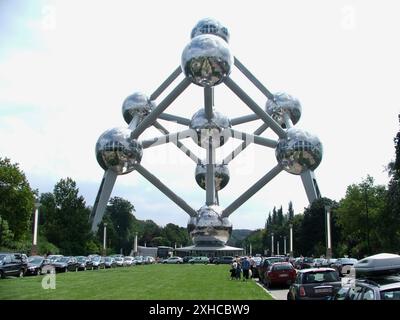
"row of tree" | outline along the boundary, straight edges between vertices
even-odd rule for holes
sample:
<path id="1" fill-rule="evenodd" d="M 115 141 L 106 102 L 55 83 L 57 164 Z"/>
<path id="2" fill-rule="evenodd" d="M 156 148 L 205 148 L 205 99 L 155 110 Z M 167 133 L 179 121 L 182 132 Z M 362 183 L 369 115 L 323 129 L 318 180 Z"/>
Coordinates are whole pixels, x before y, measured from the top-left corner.
<path id="1" fill-rule="evenodd" d="M 40 254 L 50 253 L 61 253 L 67 255 L 83 255 L 102 252 L 103 236 L 103 225 L 107 222 L 107 245 L 108 253 L 120 253 L 129 254 L 133 248 L 134 238 L 137 234 L 139 245 L 157 246 L 162 245 L 170 246 L 191 244 L 186 229 L 170 223 L 163 227 L 159 226 L 151 220 L 141 221 L 134 216 L 134 206 L 127 200 L 117 197 L 111 199 L 107 207 L 105 215 L 96 234 L 91 233 L 91 225 L 89 220 L 91 208 L 87 206 L 84 198 L 80 195 L 75 181 L 70 178 L 62 179 L 54 186 L 53 192 L 39 195 L 37 190 L 32 190 L 23 171 L 19 168 L 18 164 L 11 163 L 10 159 L 0 159 L 0 250 L 11 250 L 29 253 L 32 245 L 34 202 L 39 200 L 40 204 L 38 227 L 39 232 L 38 241 L 38 250 Z"/>
<path id="2" fill-rule="evenodd" d="M 283 253 L 285 236 L 287 240 L 287 252 L 289 252 L 289 225 L 293 224 L 293 247 L 295 255 L 319 256 L 326 254 L 326 206 L 331 207 L 331 236 L 334 256 L 340 256 L 347 255 L 359 258 L 368 255 L 380 252 L 394 252 L 399 253 L 400 249 L 400 130 L 394 139 L 395 149 L 395 160 L 388 165 L 388 172 L 390 179 L 388 186 L 374 184 L 374 180 L 370 175 L 359 183 L 348 186 L 345 197 L 338 202 L 327 198 L 318 199 L 301 213 L 294 215 L 293 204 L 289 203 L 288 211 L 284 213 L 282 207 L 278 209 L 274 208 L 269 214 L 263 229 L 257 230 L 235 245 L 241 245 L 248 248 L 251 243 L 253 252 L 265 254 L 266 249 L 269 254 L 272 250 L 272 234 L 274 234 L 274 252 L 277 253 L 277 245 L 279 241 L 280 253 Z"/>

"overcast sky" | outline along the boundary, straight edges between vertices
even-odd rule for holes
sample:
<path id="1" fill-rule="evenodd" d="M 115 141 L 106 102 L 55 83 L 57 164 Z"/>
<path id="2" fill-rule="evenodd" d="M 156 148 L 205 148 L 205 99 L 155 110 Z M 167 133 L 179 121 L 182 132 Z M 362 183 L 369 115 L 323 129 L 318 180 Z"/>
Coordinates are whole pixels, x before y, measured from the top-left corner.
<path id="1" fill-rule="evenodd" d="M 303 110 L 302 118 L 296 126 L 317 134 L 325 147 L 321 165 L 315 172 L 322 195 L 337 200 L 344 197 L 347 185 L 359 182 L 370 173 L 379 184 L 387 184 L 388 178 L 385 167 L 394 156 L 393 139 L 399 128 L 397 116 L 400 112 L 398 96 L 400 78 L 399 1 L 264 1 L 22 1 L 0 0 L 0 157 L 8 157 L 25 171 L 32 187 L 48 193 L 60 178 L 70 177 L 75 180 L 88 205 L 93 205 L 103 173 L 95 158 L 94 147 L 100 134 L 111 127 L 126 126 L 121 113 L 122 100 L 137 90 L 150 95 L 180 63 L 181 53 L 190 40 L 190 32 L 199 19 L 213 16 L 230 30 L 230 49 L 258 78 L 271 92 L 284 91 L 300 99 Z M 283 172 L 230 216 L 235 228 L 262 228 L 269 211 L 275 206 L 283 205 L 286 211 L 289 200 L 293 201 L 296 214 L 308 205 L 300 177 Z M 172 145 L 145 149 L 142 164 L 197 210 L 205 201 L 205 192 L 197 186 L 194 177 L 194 163 Z M 189 217 L 165 196 L 134 172 L 118 178 L 112 195 L 126 198 L 135 205 L 138 219 L 151 219 L 162 226 L 171 222 L 185 227 Z M 252 145 L 230 163 L 231 181 L 219 194 L 221 207 L 225 207 L 276 164 L 274 150 Z M 203 104 L 203 89 L 192 84 L 166 112 L 190 118 Z M 222 83 L 215 88 L 215 107 L 230 118 L 252 112 Z M 235 68 L 230 76 L 263 108 L 267 100 Z M 216 153 L 220 158 L 239 143 L 233 140 Z M 236 128 L 249 132 L 254 131 L 262 122 L 256 121 Z M 148 129 L 141 138 L 160 136 L 156 130 Z M 184 130 L 182 126 L 162 122 L 172 131 Z M 193 142 L 184 140 L 196 152 L 202 152 Z M 269 130 L 264 136 L 275 139 L 276 135 Z"/>

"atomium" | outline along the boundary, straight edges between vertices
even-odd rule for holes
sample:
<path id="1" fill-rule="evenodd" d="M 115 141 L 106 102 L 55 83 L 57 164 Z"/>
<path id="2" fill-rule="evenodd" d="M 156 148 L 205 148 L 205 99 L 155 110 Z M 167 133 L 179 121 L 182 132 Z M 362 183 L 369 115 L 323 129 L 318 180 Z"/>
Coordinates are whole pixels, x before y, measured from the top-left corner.
<path id="1" fill-rule="evenodd" d="M 215 205 L 207 206 L 209 205 L 205 205 L 198 210 L 198 216 L 190 218 L 187 227 L 188 231 L 196 246 L 217 246 L 224 245 L 228 240 L 232 232 L 232 225 L 228 218 L 221 216 L 222 210 L 219 206 Z"/>
<path id="2" fill-rule="evenodd" d="M 229 37 L 230 37 L 228 29 L 225 27 L 218 21 L 212 18 L 205 18 L 201 20 L 200 20 L 192 30 L 191 35 L 192 39 L 197 36 L 205 34 L 212 34 L 220 37 L 226 41 L 227 42 L 229 42 Z"/>
<path id="3" fill-rule="evenodd" d="M 195 113 L 192 117 L 189 127 L 195 131 L 196 135 L 192 136 L 195 143 L 204 148 L 207 148 L 211 138 L 211 142 L 214 147 L 219 147 L 225 144 L 225 142 L 229 139 L 229 135 L 224 133 L 224 129 L 230 128 L 231 124 L 229 118 L 218 112 L 213 109 L 212 116 L 209 121 L 206 116 L 205 110 L 206 109 L 202 108 Z"/>
<path id="4" fill-rule="evenodd" d="M 105 172 L 91 214 L 92 231 L 96 231 L 104 215 L 117 176 L 134 171 L 141 175 L 190 216 L 188 224 L 188 231 L 195 245 L 199 247 L 215 247 L 224 246 L 231 234 L 233 227 L 228 217 L 284 170 L 300 177 L 310 203 L 321 197 L 314 172 L 321 162 L 323 153 L 322 144 L 316 136 L 295 127 L 301 117 L 302 107 L 297 99 L 285 93 L 279 92 L 274 95 L 231 53 L 228 42 L 230 36 L 227 28 L 215 19 L 207 18 L 199 21 L 192 30 L 190 43 L 184 48 L 181 58 L 181 64 L 150 96 L 137 92 L 124 99 L 122 110 L 123 118 L 128 124 L 128 128 L 114 128 L 103 133 L 96 144 L 96 159 Z M 153 148 L 162 144 L 173 145 L 193 162 L 195 167 L 195 179 L 199 186 L 205 190 L 205 203 L 199 210 L 195 209 L 143 166 L 142 156 L 148 148 Z M 254 144 L 274 150 L 277 162 L 275 166 L 269 169 L 265 168 L 266 173 L 225 208 L 219 206 L 219 192 L 228 185 L 230 178 L 228 164 L 247 148 L 248 144 Z M 166 113 L 166 109 L 192 84 L 196 84 L 196 90 L 203 90 L 204 96 L 203 108 L 194 113 L 191 119 Z M 221 84 L 225 85 L 243 104 L 251 110 L 250 114 L 231 118 L 218 111 L 214 104 L 214 87 Z M 260 107 L 233 79 L 231 72 L 235 66 L 265 97 L 265 108 Z M 230 147 L 225 143 L 229 139 L 235 139 L 240 141 L 239 145 L 221 160 L 215 150 L 225 144 L 219 151 Z M 235 126 L 260 119 L 263 124 L 251 133 L 236 130 Z M 161 135 L 151 139 L 143 139 L 141 135 L 148 127 L 154 127 Z M 171 133 L 161 122 L 161 120 L 185 126 L 181 131 Z M 160 101 L 156 101 L 169 86 L 176 81 L 182 72 L 185 77 Z M 190 150 L 184 143 L 189 138 L 193 139 L 202 152 Z M 262 136 L 267 128 L 277 135 L 276 140 Z M 184 172 L 178 178 L 183 179 Z M 206 152 L 205 160 L 201 160 Z"/>
<path id="5" fill-rule="evenodd" d="M 131 130 L 124 128 L 114 128 L 109 130 L 108 130 L 101 135 L 97 141 L 95 151 L 97 160 L 100 166 L 105 170 L 111 169 L 113 171 L 118 174 L 126 174 L 132 172 L 136 164 L 140 163 L 143 153 L 142 147 L 140 142 L 130 139 Z"/>
<path id="6" fill-rule="evenodd" d="M 308 170 L 314 171 L 319 165 L 321 163 L 323 152 L 323 147 L 318 137 L 298 128 L 291 128 L 287 130 L 287 136 L 284 138 L 279 140 L 276 150 L 276 157 L 278 161 L 287 172 L 298 175 Z"/>
<path id="7" fill-rule="evenodd" d="M 217 85 L 223 82 L 230 74 L 234 60 L 227 43 L 222 39 L 220 37 L 209 34 L 195 36 L 182 52 L 181 65 L 182 69 L 186 77 L 195 84 L 204 87 L 209 87 Z"/>
<path id="8" fill-rule="evenodd" d="M 274 100 L 267 100 L 266 105 L 266 110 L 269 115 L 283 127 L 281 128 L 287 128 L 285 121 L 285 117 L 288 116 L 288 117 L 294 126 L 300 119 L 302 110 L 299 100 L 286 93 L 281 92 L 274 94 Z"/>
<path id="9" fill-rule="evenodd" d="M 215 169 L 214 170 L 215 183 L 215 187 L 217 191 L 221 190 L 228 184 L 230 177 L 228 166 L 224 164 L 214 164 Z M 200 164 L 197 164 L 195 172 L 195 178 L 197 183 L 202 189 L 206 190 L 206 176 L 207 172 L 206 163 L 205 165 L 204 162 Z"/>
<path id="10" fill-rule="evenodd" d="M 155 103 L 149 99 L 146 95 L 140 92 L 136 92 L 126 98 L 123 103 L 122 110 L 123 117 L 128 124 L 129 124 L 136 115 L 140 121 L 149 114 L 155 107 Z"/>

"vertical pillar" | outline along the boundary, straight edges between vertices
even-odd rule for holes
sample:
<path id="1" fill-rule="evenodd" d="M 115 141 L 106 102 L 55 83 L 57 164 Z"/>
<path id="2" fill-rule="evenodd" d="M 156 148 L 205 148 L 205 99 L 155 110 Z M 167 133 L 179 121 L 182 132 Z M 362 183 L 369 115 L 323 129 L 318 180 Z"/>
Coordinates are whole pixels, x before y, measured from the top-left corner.
<path id="1" fill-rule="evenodd" d="M 271 237 L 271 256 L 274 256 L 274 235 L 272 232 Z"/>
<path id="2" fill-rule="evenodd" d="M 280 253 L 279 247 L 280 243 L 279 239 L 278 238 L 277 245 L 277 255 L 281 254 Z"/>
<path id="3" fill-rule="evenodd" d="M 285 257 L 287 253 L 286 246 L 286 236 L 284 236 L 284 253 Z"/>
<path id="4" fill-rule="evenodd" d="M 106 237 L 107 227 L 107 223 L 104 223 L 103 234 L 103 256 L 106 256 Z"/>
<path id="5" fill-rule="evenodd" d="M 35 203 L 34 223 L 33 238 L 31 251 L 31 255 L 37 255 L 37 239 L 38 223 L 38 219 L 40 203 L 38 202 Z"/>
<path id="6" fill-rule="evenodd" d="M 326 214 L 326 244 L 327 248 L 326 253 L 326 257 L 327 259 L 331 259 L 332 257 L 332 252 L 331 233 L 331 210 L 330 206 L 325 206 Z"/>
<path id="7" fill-rule="evenodd" d="M 290 257 L 293 257 L 293 224 L 288 225 L 290 226 Z"/>

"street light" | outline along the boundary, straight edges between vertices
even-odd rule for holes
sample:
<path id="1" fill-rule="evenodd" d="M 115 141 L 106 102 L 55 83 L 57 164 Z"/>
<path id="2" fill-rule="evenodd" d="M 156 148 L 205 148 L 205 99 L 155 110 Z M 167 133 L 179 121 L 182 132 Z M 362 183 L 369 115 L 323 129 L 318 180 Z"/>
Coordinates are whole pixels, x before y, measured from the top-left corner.
<path id="1" fill-rule="evenodd" d="M 331 207 L 328 205 L 325 206 L 326 216 L 326 247 L 327 245 L 326 257 L 327 259 L 331 259 L 332 257 L 332 253 L 331 234 L 331 222 L 330 224 L 331 216 Z"/>
<path id="2" fill-rule="evenodd" d="M 107 255 L 106 254 L 106 235 L 107 223 L 104 223 L 103 236 L 103 256 Z"/>
<path id="3" fill-rule="evenodd" d="M 34 217 L 34 225 L 33 236 L 31 252 L 31 256 L 37 255 L 37 237 L 38 221 L 39 209 L 41 205 L 38 199 L 36 199 L 34 206 L 35 210 Z"/>
<path id="4" fill-rule="evenodd" d="M 293 255 L 293 224 L 289 224 L 290 230 L 290 256 L 292 259 Z"/>
<path id="5" fill-rule="evenodd" d="M 286 246 L 286 236 L 284 236 L 284 253 L 285 257 L 287 253 Z"/>
<path id="6" fill-rule="evenodd" d="M 271 236 L 271 256 L 274 256 L 274 233 L 272 233 Z"/>

